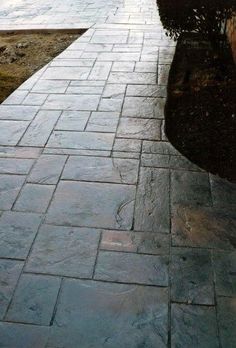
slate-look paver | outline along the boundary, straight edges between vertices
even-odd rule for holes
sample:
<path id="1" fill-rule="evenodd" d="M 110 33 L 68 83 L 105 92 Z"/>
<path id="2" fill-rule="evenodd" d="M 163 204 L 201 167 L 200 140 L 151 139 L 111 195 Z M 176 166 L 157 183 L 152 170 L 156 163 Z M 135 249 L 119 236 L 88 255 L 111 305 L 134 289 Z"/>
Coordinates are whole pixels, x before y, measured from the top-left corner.
<path id="1" fill-rule="evenodd" d="M 175 42 L 166 37 L 156 8 L 155 0 L 134 1 L 112 0 L 53 0 L 34 1 L 30 0 L 1 0 L 0 29 L 83 28 L 88 29 L 80 38 L 22 85 L 0 107 L 0 346 L 8 348 L 101 348 L 141 348 L 164 347 L 234 348 L 236 344 L 235 321 L 236 271 L 236 185 L 213 175 L 209 175 L 185 158 L 169 143 L 164 131 L 164 107 L 166 99 L 168 74 L 175 50 Z"/>

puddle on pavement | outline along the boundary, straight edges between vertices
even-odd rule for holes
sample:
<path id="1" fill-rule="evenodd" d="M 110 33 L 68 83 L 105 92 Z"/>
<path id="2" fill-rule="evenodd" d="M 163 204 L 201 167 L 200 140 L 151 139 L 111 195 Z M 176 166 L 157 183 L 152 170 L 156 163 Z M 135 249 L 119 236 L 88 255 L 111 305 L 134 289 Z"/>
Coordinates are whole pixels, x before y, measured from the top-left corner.
<path id="1" fill-rule="evenodd" d="M 236 65 L 236 14 L 236 1 L 229 0 L 226 4 L 223 0 L 212 1 L 206 0 L 195 1 L 185 0 L 176 2 L 171 0 L 157 0 L 161 20 L 168 36 L 177 40 L 177 48 L 170 71 L 168 86 L 168 96 L 165 111 L 166 133 L 169 140 L 182 154 L 208 172 L 219 175 L 232 181 L 236 181 Z"/>
<path id="2" fill-rule="evenodd" d="M 38 70 L 44 66 L 64 50 L 84 32 L 84 30 L 75 30 L 67 31 L 69 30 L 48 31 L 44 30 L 42 31 L 27 31 L 5 32 L 0 32 L 0 103 L 4 101 L 7 97 L 25 81 Z"/>

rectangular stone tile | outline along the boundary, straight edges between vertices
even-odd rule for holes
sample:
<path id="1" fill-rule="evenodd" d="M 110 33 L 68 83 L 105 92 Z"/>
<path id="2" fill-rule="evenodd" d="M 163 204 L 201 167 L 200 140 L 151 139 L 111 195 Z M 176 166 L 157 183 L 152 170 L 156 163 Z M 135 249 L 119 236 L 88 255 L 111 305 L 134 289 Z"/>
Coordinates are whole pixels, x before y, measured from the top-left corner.
<path id="1" fill-rule="evenodd" d="M 14 210 L 19 211 L 25 211 L 29 212 L 42 213 L 46 212 L 48 206 L 55 188 L 55 186 L 51 185 L 26 184 L 23 188 L 14 206 Z"/>
<path id="2" fill-rule="evenodd" d="M 90 80 L 107 80 L 112 64 L 111 62 L 107 62 L 97 61 L 93 67 L 88 78 Z"/>
<path id="3" fill-rule="evenodd" d="M 131 52 L 133 53 L 127 52 L 113 52 L 109 53 L 99 53 L 98 57 L 98 61 L 113 61 L 117 62 L 126 61 L 130 62 L 133 61 L 138 61 L 140 56 L 140 53 L 138 52 Z"/>
<path id="4" fill-rule="evenodd" d="M 222 346 L 222 347 L 233 348 L 236 346 L 236 297 L 232 298 L 219 297 L 217 301 L 218 306 L 217 308 L 219 324 L 220 338 Z"/>
<path id="5" fill-rule="evenodd" d="M 65 163 L 66 161 L 67 156 L 59 155 L 41 155 L 41 156 L 37 161 L 32 170 L 27 180 L 28 182 L 38 184 L 57 184 Z"/>
<path id="6" fill-rule="evenodd" d="M 211 192 L 212 192 L 213 205 L 217 207 L 221 207 L 224 208 L 229 207 L 236 208 L 236 184 L 220 178 L 216 176 L 210 175 Z"/>
<path id="7" fill-rule="evenodd" d="M 82 111 L 63 111 L 63 112 L 54 128 L 56 130 L 64 130 L 79 131 L 83 131 L 88 121 L 90 114 L 90 112 Z"/>
<path id="8" fill-rule="evenodd" d="M 1 343 L 2 347 L 13 348 L 30 348 L 34 347 L 41 348 L 46 348 L 46 346 L 48 339 L 49 332 L 49 328 L 43 326 L 27 325 L 15 323 L 0 322 L 0 329 Z"/>
<path id="9" fill-rule="evenodd" d="M 96 258 L 100 235 L 100 231 L 86 228 L 63 227 L 47 225 L 43 225 L 40 230 L 34 243 L 32 251 L 26 265 L 26 271 L 66 276 L 77 277 L 92 277 L 94 265 Z"/>
<path id="10" fill-rule="evenodd" d="M 138 174 L 139 161 L 135 160 L 128 160 L 116 159 L 101 157 L 71 156 L 69 159 L 63 172 L 62 179 L 69 180 L 90 181 L 109 182 L 129 184 L 134 184 L 137 182 Z"/>
<path id="11" fill-rule="evenodd" d="M 61 282 L 59 278 L 54 277 L 37 275 L 29 274 L 23 274 L 21 277 L 16 289 L 14 296 L 6 316 L 6 320 L 13 322 L 18 322 L 38 325 L 42 325 L 49 326 L 52 317 L 58 294 Z"/>
<path id="12" fill-rule="evenodd" d="M 65 59 L 59 58 L 61 59 L 54 59 L 50 64 L 51 67 L 76 67 L 74 66 L 79 67 L 92 67 L 94 63 L 95 59 Z"/>
<path id="13" fill-rule="evenodd" d="M 142 48 L 142 45 L 140 44 L 114 44 L 113 46 L 113 50 L 111 51 L 116 52 L 129 52 L 127 53 L 136 52 L 141 52 Z"/>
<path id="14" fill-rule="evenodd" d="M 118 138 L 131 138 L 138 139 L 155 140 L 159 140 L 160 138 L 160 126 L 161 124 L 159 120 L 153 119 L 130 118 L 129 118 L 121 118 L 120 121 L 118 128 L 117 135 Z"/>
<path id="15" fill-rule="evenodd" d="M 22 138 L 20 142 L 21 147 L 22 146 L 39 146 L 43 147 L 46 143 L 59 117 L 61 113 L 60 111 L 56 111 L 40 110 L 34 120 L 32 122 Z"/>
<path id="16" fill-rule="evenodd" d="M 101 111 L 112 112 L 116 112 L 120 113 L 121 111 L 122 106 L 123 102 L 123 98 L 120 99 L 116 98 L 102 98 L 100 102 L 98 110 Z"/>
<path id="17" fill-rule="evenodd" d="M 68 148 L 86 150 L 111 150 L 112 148 L 114 138 L 114 134 L 110 133 L 108 134 L 102 133 L 88 132 L 54 131 L 51 136 L 47 145 L 47 147 L 62 148 Z"/>
<path id="18" fill-rule="evenodd" d="M 127 90 L 126 94 L 127 96 L 140 97 L 152 97 L 165 98 L 167 94 L 166 89 L 165 87 L 161 86 L 154 85 L 140 84 L 131 84 L 127 86 Z"/>
<path id="19" fill-rule="evenodd" d="M 119 62 L 114 62 L 112 66 L 112 71 L 117 72 L 133 72 L 134 70 L 135 62 L 121 62 L 117 61 Z"/>
<path id="20" fill-rule="evenodd" d="M 41 149 L 32 147 L 16 147 L 0 146 L 0 157 L 3 158 L 20 158 L 24 159 L 28 158 L 29 159 L 33 159 L 38 158 L 41 152 Z"/>
<path id="21" fill-rule="evenodd" d="M 95 279 L 102 280 L 118 282 L 131 283 L 154 285 L 163 286 L 168 286 L 168 257 L 163 256 L 142 255 L 138 254 L 117 252 L 101 251 L 100 250 L 97 262 L 95 272 Z"/>
<path id="22" fill-rule="evenodd" d="M 110 52 L 112 49 L 113 45 L 112 44 L 108 44 L 100 43 L 102 44 L 97 43 L 99 44 L 93 43 L 89 43 L 89 45 L 88 43 L 84 49 L 85 52 Z"/>
<path id="23" fill-rule="evenodd" d="M 156 73 L 157 71 L 157 62 L 136 62 L 135 67 L 135 71 L 138 72 L 147 72 Z"/>
<path id="24" fill-rule="evenodd" d="M 111 72 L 109 77 L 108 80 L 109 83 L 118 83 L 123 84 L 121 83 L 128 84 L 156 84 L 156 74 L 152 73 L 132 72 Z"/>
<path id="25" fill-rule="evenodd" d="M 122 84 L 107 84 L 105 87 L 104 91 L 102 95 L 103 98 L 113 98 L 123 99 L 124 97 L 125 92 L 126 88 L 126 85 Z"/>
<path id="26" fill-rule="evenodd" d="M 36 114 L 39 108 L 31 106 L 13 105 L 2 105 L 4 104 L 0 105 L 0 119 L 5 120 L 14 120 L 25 121 L 32 120 Z"/>
<path id="27" fill-rule="evenodd" d="M 114 151 L 129 152 L 138 152 L 138 154 L 141 150 L 141 140 L 135 139 L 120 139 L 116 138 L 115 141 L 113 148 Z"/>
<path id="28" fill-rule="evenodd" d="M 171 269 L 170 273 L 171 279 L 171 300 L 174 302 L 186 302 L 187 304 L 191 304 L 214 305 L 214 295 L 213 272 L 210 252 L 208 250 L 180 248 L 172 248 Z"/>
<path id="29" fill-rule="evenodd" d="M 47 69 L 41 78 L 43 79 L 54 80 L 86 80 L 90 72 L 90 68 L 88 67 L 73 67 L 75 66 L 69 67 L 60 67 L 56 66 L 58 67 L 51 67 L 47 68 Z M 69 57 L 64 57 L 67 58 Z"/>
<path id="30" fill-rule="evenodd" d="M 159 167 L 166 168 L 178 169 L 187 170 L 200 171 L 201 169 L 197 166 L 195 165 L 186 158 L 182 156 L 163 155 L 161 154 L 149 154 L 143 153 L 141 159 L 141 165 L 145 167 L 154 167 L 161 168 Z"/>
<path id="31" fill-rule="evenodd" d="M 144 141 L 143 143 L 142 152 L 145 153 L 153 154 L 170 155 L 180 155 L 180 154 L 169 142 L 157 141 Z"/>
<path id="32" fill-rule="evenodd" d="M 211 194 L 210 189 L 209 178 L 207 173 L 198 173 L 185 171 L 181 171 L 173 170 L 171 173 L 171 200 L 172 204 L 186 204 L 206 206 L 211 206 Z"/>
<path id="33" fill-rule="evenodd" d="M 1 174 L 0 177 L 0 210 L 10 210 L 25 180 L 25 177 L 21 175 L 7 175 Z"/>
<path id="34" fill-rule="evenodd" d="M 119 35 L 99 35 L 93 36 L 93 37 L 90 42 L 90 43 L 101 44 L 113 44 L 122 43 L 126 43 L 127 39 L 127 36 L 122 36 L 118 34 Z"/>
<path id="35" fill-rule="evenodd" d="M 47 99 L 44 105 L 45 110 L 46 109 L 59 110 L 72 110 L 91 111 L 95 111 L 97 108 L 99 102 L 100 96 L 98 95 L 76 95 L 65 94 L 67 95 L 59 94 L 51 94 Z"/>
<path id="36" fill-rule="evenodd" d="M 236 251 L 231 251 L 233 252 L 214 252 L 213 257 L 213 264 L 214 268 L 216 285 L 215 286 L 217 295 L 226 296 L 236 296 Z"/>
<path id="37" fill-rule="evenodd" d="M 216 312 L 214 307 L 200 306 L 187 305 L 181 304 L 172 304 L 171 313 L 172 322 L 171 327 L 171 341 L 172 347 L 194 347 L 219 348 L 219 344 L 217 332 Z"/>
<path id="38" fill-rule="evenodd" d="M 234 210 L 227 210 L 211 208 L 192 206 L 179 205 L 174 207 L 172 215 L 172 243 L 176 246 L 188 246 L 205 248 L 229 250 L 235 249 L 236 243 L 235 231 L 236 229 L 236 216 Z"/>
<path id="39" fill-rule="evenodd" d="M 100 111 L 102 112 L 92 112 L 92 114 L 88 122 L 86 129 L 86 131 L 97 132 L 102 132 L 115 133 L 118 125 L 119 119 L 119 113 L 117 112 L 106 112 Z"/>
<path id="40" fill-rule="evenodd" d="M 22 269 L 24 265 L 24 263 L 20 261 L 12 260 L 6 260 L 2 259 L 1 261 L 0 259 L 0 318 L 3 319 L 4 315 L 12 297 L 13 293 Z"/>
<path id="41" fill-rule="evenodd" d="M 139 153 L 131 152 L 126 152 L 116 151 L 112 151 L 111 156 L 112 158 L 116 158 L 131 159 L 138 159 L 140 158 L 140 154 Z"/>
<path id="42" fill-rule="evenodd" d="M 82 94 L 101 95 L 103 91 L 103 86 L 87 86 L 83 85 L 81 86 L 69 86 L 66 91 L 66 94 L 78 94 L 78 95 Z"/>
<path id="43" fill-rule="evenodd" d="M 5 158 L 0 158 L 0 173 L 3 174 L 28 174 L 34 162 L 34 160 L 33 159 Z"/>
<path id="44" fill-rule="evenodd" d="M 32 92 L 41 93 L 65 93 L 66 90 L 69 84 L 69 80 L 45 80 L 39 79 L 32 89 Z"/>
<path id="45" fill-rule="evenodd" d="M 142 286 L 89 281 L 73 280 L 67 279 L 64 284 L 59 301 L 54 323 L 52 327 L 52 333 L 48 343 L 49 346 L 56 347 L 64 346 L 68 348 L 81 347 L 85 348 L 94 347 L 102 347 L 104 344 L 113 348 L 123 347 L 136 348 L 144 344 L 149 348 L 165 348 L 167 344 L 168 328 L 168 297 L 166 289 L 149 286 Z M 91 334 L 85 335 L 84 333 L 89 326 Z"/>
<path id="46" fill-rule="evenodd" d="M 158 65 L 158 85 L 162 85 L 167 86 L 168 82 L 170 67 L 172 65 L 166 64 L 162 65 Z"/>
<path id="47" fill-rule="evenodd" d="M 122 114 L 122 116 L 127 117 L 131 117 L 152 118 L 163 118 L 164 116 L 164 112 L 165 100 L 164 98 L 160 98 L 138 97 L 126 97 L 124 103 Z"/>
<path id="48" fill-rule="evenodd" d="M 144 254 L 167 255 L 169 252 L 169 246 L 170 240 L 169 235 L 165 234 L 158 233 L 142 232 L 138 232 L 116 231 L 106 230 L 102 232 L 102 237 L 100 247 L 101 250 L 119 251 L 139 253 Z"/>
<path id="49" fill-rule="evenodd" d="M 48 95 L 49 94 L 35 93 L 29 93 L 23 101 L 22 104 L 23 105 L 41 106 L 45 101 Z"/>
<path id="50" fill-rule="evenodd" d="M 0 137 L 0 145 L 13 145 L 11 146 L 17 145 L 17 144 L 21 138 L 27 128 L 29 124 L 29 122 L 25 121 L 11 121 L 1 120 L 0 123 L 0 130 L 1 128 Z"/>
<path id="51" fill-rule="evenodd" d="M 63 225 L 72 225 L 93 227 L 110 228 L 129 230 L 132 226 L 135 192 L 135 187 L 129 185 L 113 184 L 93 183 L 71 182 L 64 181 L 59 183 L 47 216 L 47 222 Z"/>
<path id="52" fill-rule="evenodd" d="M 140 174 L 139 183 L 137 191 L 135 210 L 135 222 L 134 224 L 135 230 L 142 231 L 160 232 L 169 233 L 170 225 L 169 195 L 169 171 L 165 169 L 160 169 L 142 168 Z"/>
<path id="53" fill-rule="evenodd" d="M 11 258 L 16 258 L 25 259 L 29 252 L 32 243 L 34 239 L 41 221 L 41 216 L 37 214 L 28 213 L 10 212 L 4 212 L 0 219 L 0 257 Z"/>
<path id="54" fill-rule="evenodd" d="M 57 59 L 79 59 L 81 56 L 83 52 L 83 50 L 76 49 L 70 50 L 70 48 L 69 48 L 65 50 L 57 56 Z"/>
<path id="55" fill-rule="evenodd" d="M 75 80 L 70 82 L 70 86 L 78 86 L 82 87 L 83 86 L 96 87 L 100 87 L 105 86 L 106 82 L 107 81 L 101 80 L 85 80 L 87 81 L 79 80 Z"/>

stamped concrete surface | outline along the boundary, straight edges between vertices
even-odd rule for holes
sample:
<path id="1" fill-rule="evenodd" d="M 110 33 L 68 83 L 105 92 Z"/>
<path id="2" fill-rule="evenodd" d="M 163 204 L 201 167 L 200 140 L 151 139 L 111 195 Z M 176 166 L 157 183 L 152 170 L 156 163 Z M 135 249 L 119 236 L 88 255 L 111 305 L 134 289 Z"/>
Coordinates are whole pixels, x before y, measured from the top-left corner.
<path id="1" fill-rule="evenodd" d="M 203 171 L 175 150 L 164 134 L 164 110 L 168 73 L 176 45 L 165 36 L 154 0 L 133 1 L 109 0 L 80 1 L 72 0 L 2 0 L 0 7 L 0 29 L 47 28 L 88 28 L 86 32 L 67 49 L 17 89 L 0 107 L 0 347 L 9 348 L 160 348 L 164 347 L 193 348 L 236 348 L 236 189 L 235 185 Z"/>

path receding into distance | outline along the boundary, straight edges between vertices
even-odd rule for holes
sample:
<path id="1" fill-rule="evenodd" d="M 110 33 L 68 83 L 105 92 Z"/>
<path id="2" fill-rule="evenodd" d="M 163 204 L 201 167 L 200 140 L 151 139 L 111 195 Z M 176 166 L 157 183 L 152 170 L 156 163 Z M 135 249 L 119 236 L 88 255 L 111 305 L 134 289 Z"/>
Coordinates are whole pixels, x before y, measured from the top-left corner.
<path id="1" fill-rule="evenodd" d="M 17 89 L 0 107 L 0 348 L 161 348 L 166 347 L 197 348 L 232 348 L 236 346 L 236 186 L 203 171 L 178 153 L 168 141 L 164 133 L 164 108 L 168 73 L 176 45 L 165 36 L 154 0 L 137 1 L 27 0 L 2 0 L 0 7 L 0 29 L 61 28 L 89 28 L 86 32 L 67 49 Z"/>

